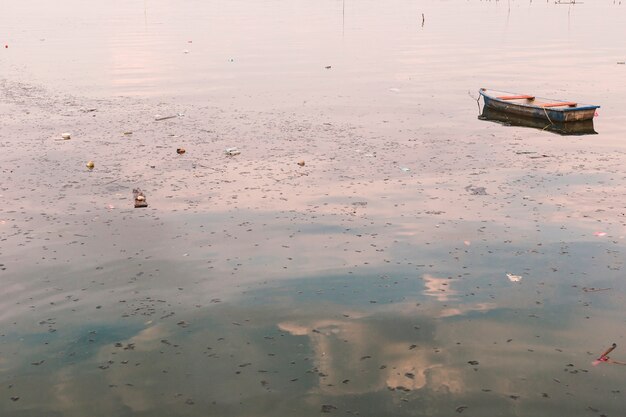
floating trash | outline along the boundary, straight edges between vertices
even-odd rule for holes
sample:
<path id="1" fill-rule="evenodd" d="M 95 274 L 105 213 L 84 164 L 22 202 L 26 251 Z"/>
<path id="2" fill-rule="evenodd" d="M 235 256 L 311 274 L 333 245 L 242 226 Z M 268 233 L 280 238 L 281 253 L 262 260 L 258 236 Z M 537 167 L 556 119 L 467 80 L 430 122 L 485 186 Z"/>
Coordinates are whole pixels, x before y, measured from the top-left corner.
<path id="1" fill-rule="evenodd" d="M 86 165 L 86 167 L 90 170 L 92 170 L 95 166 L 94 162 L 92 161 L 88 161 Z"/>
<path id="2" fill-rule="evenodd" d="M 610 358 L 608 355 L 610 353 L 617 347 L 617 343 L 614 343 L 606 350 L 594 361 L 592 363 L 593 366 L 597 366 L 599 364 L 603 362 L 605 363 L 609 363 L 621 365 L 626 365 L 626 362 L 617 361 Z"/>
<path id="3" fill-rule="evenodd" d="M 465 190 L 470 192 L 471 195 L 481 195 L 479 196 L 487 195 L 486 188 L 484 187 L 476 187 L 472 185 L 470 185 L 465 187 Z"/>
<path id="4" fill-rule="evenodd" d="M 160 121 L 184 116 L 184 114 L 182 113 L 176 113 L 178 114 L 165 116 L 161 115 L 155 115 L 155 121 Z"/>
<path id="5" fill-rule="evenodd" d="M 144 194 L 141 189 L 137 188 L 133 189 L 134 201 L 134 207 L 137 208 L 144 208 L 148 206 L 145 195 Z"/>
<path id="6" fill-rule="evenodd" d="M 302 160 L 296 163 L 300 166 L 305 166 L 305 162 L 306 161 Z"/>
<path id="7" fill-rule="evenodd" d="M 594 236 L 601 237 L 608 235 L 606 234 L 608 233 L 604 232 L 596 231 L 598 232 L 594 232 Z"/>
<path id="8" fill-rule="evenodd" d="M 177 148 L 176 150 L 177 154 L 181 155 L 185 153 L 187 151 L 183 148 Z"/>
<path id="9" fill-rule="evenodd" d="M 519 282 L 522 280 L 522 276 L 518 275 L 514 275 L 514 274 L 507 273 L 506 275 L 511 282 Z"/>
<path id="10" fill-rule="evenodd" d="M 238 155 L 241 153 L 238 149 L 237 147 L 233 147 L 225 149 L 224 153 L 229 156 L 233 156 Z"/>
<path id="11" fill-rule="evenodd" d="M 67 140 L 71 139 L 71 134 L 69 133 L 62 133 L 61 135 L 62 139 Z"/>

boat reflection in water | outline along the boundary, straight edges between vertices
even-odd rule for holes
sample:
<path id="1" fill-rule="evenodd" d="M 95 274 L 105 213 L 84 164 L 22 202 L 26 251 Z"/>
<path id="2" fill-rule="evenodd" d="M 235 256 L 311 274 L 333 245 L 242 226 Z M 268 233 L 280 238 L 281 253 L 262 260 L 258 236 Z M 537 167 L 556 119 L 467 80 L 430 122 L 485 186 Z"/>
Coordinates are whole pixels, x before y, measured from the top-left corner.
<path id="1" fill-rule="evenodd" d="M 507 126 L 516 126 L 529 127 L 552 132 L 562 135 L 579 135 L 598 134 L 594 129 L 593 120 L 589 120 L 569 122 L 562 122 L 550 123 L 549 121 L 535 118 L 530 118 L 504 112 L 484 107 L 481 115 L 477 117 L 482 120 L 492 121 Z"/>

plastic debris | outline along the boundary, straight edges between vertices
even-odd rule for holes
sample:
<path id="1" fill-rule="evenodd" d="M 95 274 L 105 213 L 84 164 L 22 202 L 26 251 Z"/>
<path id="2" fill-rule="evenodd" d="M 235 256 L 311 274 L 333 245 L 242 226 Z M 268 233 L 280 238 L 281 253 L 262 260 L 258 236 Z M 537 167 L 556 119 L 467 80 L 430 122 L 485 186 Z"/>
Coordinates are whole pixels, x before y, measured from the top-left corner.
<path id="1" fill-rule="evenodd" d="M 147 201 L 145 196 L 141 189 L 137 188 L 138 189 L 133 189 L 134 201 L 134 207 L 137 208 L 143 208 L 148 207 Z"/>
<path id="2" fill-rule="evenodd" d="M 92 170 L 95 166 L 94 162 L 92 161 L 88 161 L 86 165 L 86 167 L 90 170 Z"/>
<path id="3" fill-rule="evenodd" d="M 522 280 L 522 276 L 518 275 L 510 274 L 511 273 L 506 273 L 506 275 L 511 282 L 519 282 Z"/>
<path id="4" fill-rule="evenodd" d="M 602 362 L 613 362 L 608 355 L 610 353 L 617 347 L 617 343 L 613 343 L 610 347 L 603 352 L 593 363 L 591 364 L 595 366 Z"/>
<path id="5" fill-rule="evenodd" d="M 306 161 L 302 160 L 296 163 L 300 166 L 305 166 L 305 162 Z"/>
<path id="6" fill-rule="evenodd" d="M 410 170 L 410 168 L 406 167 L 400 167 L 400 171 L 401 170 L 404 172 L 409 172 Z"/>
<path id="7" fill-rule="evenodd" d="M 176 150 L 177 154 L 181 155 L 185 153 L 187 151 L 183 148 L 177 148 Z"/>
<path id="8" fill-rule="evenodd" d="M 62 133 L 61 135 L 62 139 L 67 140 L 71 139 L 71 134 L 69 133 Z"/>
<path id="9" fill-rule="evenodd" d="M 598 232 L 594 232 L 594 236 L 601 237 L 608 235 L 606 234 L 608 233 L 604 232 L 596 231 Z"/>
<path id="10" fill-rule="evenodd" d="M 224 153 L 229 156 L 233 156 L 238 155 L 241 153 L 236 147 L 233 147 L 225 149 Z"/>
<path id="11" fill-rule="evenodd" d="M 184 114 L 182 113 L 176 113 L 178 114 L 165 116 L 161 115 L 155 115 L 155 121 L 160 121 L 184 116 Z"/>

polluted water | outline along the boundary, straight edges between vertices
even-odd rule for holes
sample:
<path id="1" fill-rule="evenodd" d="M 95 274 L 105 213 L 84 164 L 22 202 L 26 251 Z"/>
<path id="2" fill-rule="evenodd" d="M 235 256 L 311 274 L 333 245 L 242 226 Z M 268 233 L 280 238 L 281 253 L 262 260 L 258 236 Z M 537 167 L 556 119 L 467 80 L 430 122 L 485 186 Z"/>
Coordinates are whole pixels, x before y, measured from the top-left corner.
<path id="1" fill-rule="evenodd" d="M 624 408 L 624 296 L 626 147 L 623 109 L 626 99 L 623 67 L 626 7 L 615 2 L 441 1 L 344 2 L 295 0 L 288 5 L 266 1 L 212 2 L 148 2 L 88 3 L 72 0 L 58 4 L 27 0 L 3 4 L 0 25 L 0 83 L 0 416 L 43 416 L 369 416 L 621 416 Z M 548 97 L 571 97 L 600 106 L 592 135 L 563 136 L 544 129 L 484 122 L 474 97 L 481 86 Z"/>

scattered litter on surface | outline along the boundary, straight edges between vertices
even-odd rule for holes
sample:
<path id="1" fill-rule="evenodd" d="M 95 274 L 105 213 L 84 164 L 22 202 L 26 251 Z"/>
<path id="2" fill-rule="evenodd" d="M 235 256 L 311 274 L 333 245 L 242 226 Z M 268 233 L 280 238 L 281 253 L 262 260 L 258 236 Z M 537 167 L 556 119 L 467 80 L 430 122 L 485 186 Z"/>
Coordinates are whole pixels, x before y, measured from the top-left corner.
<path id="1" fill-rule="evenodd" d="M 176 150 L 177 154 L 181 155 L 185 153 L 187 151 L 183 148 L 177 148 Z"/>
<path id="2" fill-rule="evenodd" d="M 71 139 L 71 134 L 69 133 L 62 133 L 61 135 L 62 139 L 67 140 Z"/>
<path id="3" fill-rule="evenodd" d="M 88 161 L 86 165 L 86 167 L 90 170 L 92 170 L 95 166 L 94 162 L 92 161 Z"/>
<path id="4" fill-rule="evenodd" d="M 238 155 L 241 153 L 238 149 L 237 147 L 233 147 L 225 149 L 224 153 L 229 156 L 233 156 Z"/>

